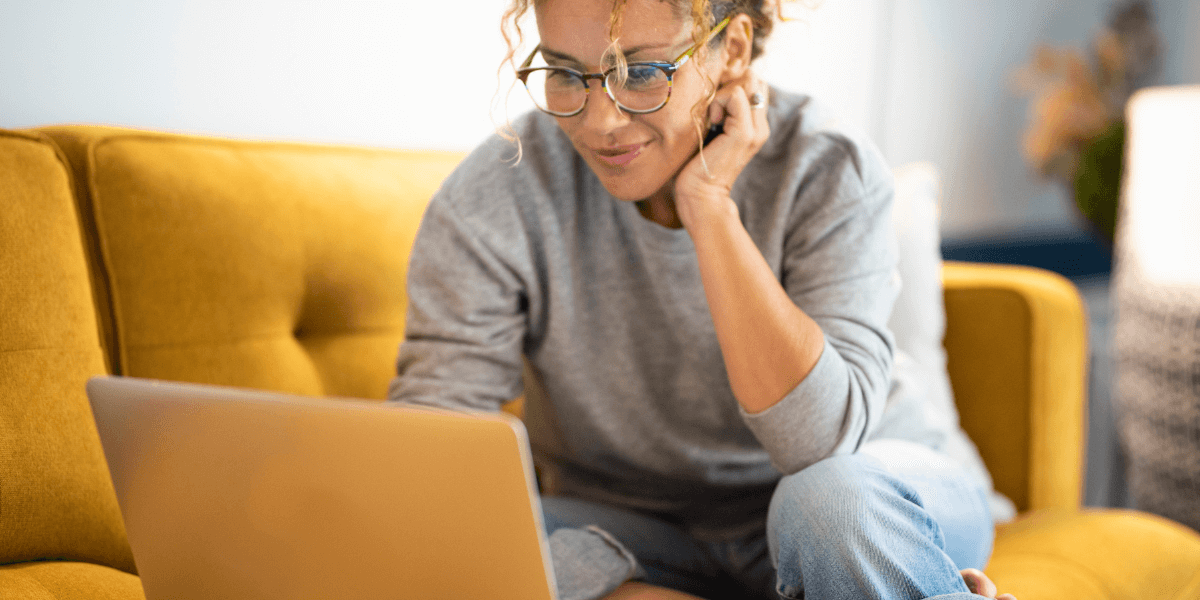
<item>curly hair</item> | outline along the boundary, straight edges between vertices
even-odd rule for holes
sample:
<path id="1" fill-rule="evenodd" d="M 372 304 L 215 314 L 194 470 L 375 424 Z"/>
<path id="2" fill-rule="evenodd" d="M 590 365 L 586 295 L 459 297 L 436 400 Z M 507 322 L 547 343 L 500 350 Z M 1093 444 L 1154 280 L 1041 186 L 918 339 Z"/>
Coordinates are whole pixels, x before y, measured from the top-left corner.
<path id="1" fill-rule="evenodd" d="M 754 26 L 753 42 L 751 58 L 756 59 L 762 54 L 765 42 L 773 29 L 775 4 L 767 0 L 658 0 L 662 2 L 671 2 L 678 16 L 690 16 L 693 25 L 692 38 L 697 43 L 704 39 L 722 18 L 744 13 L 750 17 Z M 519 23 L 522 17 L 543 0 L 513 0 L 502 16 L 501 31 L 508 49 L 503 62 L 515 68 L 514 55 L 524 36 Z M 609 36 L 614 45 L 618 42 L 627 0 L 614 0 L 609 23 Z M 723 38 L 723 33 L 713 39 L 714 44 Z M 619 44 L 612 47 L 619 53 Z"/>
<path id="2" fill-rule="evenodd" d="M 781 0 L 658 0 L 670 3 L 680 18 L 690 17 L 692 28 L 691 36 L 694 44 L 704 40 L 722 19 L 746 13 L 753 25 L 751 60 L 757 59 L 763 52 L 766 40 L 772 32 L 775 20 L 775 3 Z M 544 0 L 513 0 L 502 16 L 501 31 L 507 47 L 507 52 L 499 67 L 501 73 L 505 68 L 516 69 L 515 54 L 525 37 L 519 22 L 525 15 Z M 628 0 L 613 0 L 608 29 L 610 44 L 602 57 L 602 65 L 616 67 L 618 79 L 625 76 L 625 60 L 619 41 Z M 716 87 L 708 80 L 708 92 L 703 100 L 693 107 L 693 119 L 698 135 L 703 133 L 705 109 L 715 96 Z M 520 161 L 521 145 L 506 118 L 506 125 L 501 130 L 501 135 L 517 144 L 516 161 Z M 725 38 L 723 31 L 710 41 L 710 47 L 715 47 Z"/>

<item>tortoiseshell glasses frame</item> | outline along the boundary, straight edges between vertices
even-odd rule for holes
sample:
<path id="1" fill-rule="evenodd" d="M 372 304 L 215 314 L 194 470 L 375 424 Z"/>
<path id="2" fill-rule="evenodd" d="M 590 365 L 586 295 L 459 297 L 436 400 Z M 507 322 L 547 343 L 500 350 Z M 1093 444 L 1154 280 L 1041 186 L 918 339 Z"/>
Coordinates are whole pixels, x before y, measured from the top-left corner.
<path id="1" fill-rule="evenodd" d="M 583 111 L 590 93 L 590 80 L 599 79 L 606 94 L 621 110 L 634 114 L 645 114 L 654 112 L 666 105 L 670 97 L 674 74 L 687 63 L 698 49 L 709 42 L 727 26 L 733 16 L 727 16 L 718 23 L 705 38 L 681 54 L 673 62 L 628 62 L 622 79 L 618 66 L 601 72 L 585 73 L 563 66 L 530 67 L 541 48 L 537 46 L 516 72 L 518 77 L 539 109 L 554 116 L 567 117 L 576 115 Z"/>

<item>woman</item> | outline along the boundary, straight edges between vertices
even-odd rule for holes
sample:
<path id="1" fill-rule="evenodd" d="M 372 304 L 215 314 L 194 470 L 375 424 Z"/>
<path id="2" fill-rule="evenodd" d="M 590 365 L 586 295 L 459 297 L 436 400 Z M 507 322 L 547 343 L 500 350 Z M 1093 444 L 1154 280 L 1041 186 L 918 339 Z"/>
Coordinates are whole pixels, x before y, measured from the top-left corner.
<path id="1" fill-rule="evenodd" d="M 892 193 L 889 169 L 868 142 L 826 127 L 810 100 L 769 89 L 750 69 L 771 27 L 773 8 L 751 0 L 534 0 L 540 44 L 518 72 L 541 110 L 514 122 L 521 158 L 513 165 L 511 144 L 497 137 L 477 149 L 447 180 L 425 214 L 410 263 L 408 331 L 390 396 L 394 400 L 489 411 L 524 392 L 527 425 L 546 496 L 542 504 L 561 598 L 648 597 L 879 598 L 970 597 L 965 580 L 990 597 L 996 593 L 980 572 L 958 570 L 983 567 L 992 543 L 986 477 L 973 476 L 969 458 L 941 452 L 958 430 L 944 432 L 920 419 L 921 407 L 894 390 L 892 337 L 885 327 L 898 287 L 888 221 Z M 514 24 L 530 7 L 530 0 L 517 0 L 506 17 Z"/>

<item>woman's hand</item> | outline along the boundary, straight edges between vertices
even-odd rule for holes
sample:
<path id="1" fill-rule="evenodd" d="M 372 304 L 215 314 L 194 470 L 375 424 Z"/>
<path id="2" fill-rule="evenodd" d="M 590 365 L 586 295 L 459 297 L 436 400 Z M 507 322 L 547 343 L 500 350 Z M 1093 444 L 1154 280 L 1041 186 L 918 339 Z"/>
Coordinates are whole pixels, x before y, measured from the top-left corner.
<path id="1" fill-rule="evenodd" d="M 732 208 L 730 192 L 734 182 L 751 159 L 761 148 L 769 136 L 769 127 L 766 113 L 768 86 L 748 69 L 743 76 L 721 86 L 708 108 L 709 123 L 723 125 L 725 131 L 713 140 L 683 168 L 675 182 L 675 204 L 680 220 L 689 231 L 711 211 L 726 211 Z M 759 94 L 762 105 L 756 108 L 751 106 L 751 96 Z"/>
<path id="2" fill-rule="evenodd" d="M 720 88 L 708 109 L 710 120 L 724 124 L 724 133 L 718 136 L 685 166 L 675 181 L 675 209 L 695 246 L 699 271 L 732 390 L 739 404 L 750 414 L 760 413 L 779 402 L 811 372 L 826 346 L 821 328 L 793 302 L 741 221 L 729 191 L 744 168 L 764 144 L 770 132 L 766 115 L 768 87 L 749 72 Z M 753 109 L 749 98 L 758 93 L 762 106 Z M 839 397 L 822 401 L 843 402 Z"/>

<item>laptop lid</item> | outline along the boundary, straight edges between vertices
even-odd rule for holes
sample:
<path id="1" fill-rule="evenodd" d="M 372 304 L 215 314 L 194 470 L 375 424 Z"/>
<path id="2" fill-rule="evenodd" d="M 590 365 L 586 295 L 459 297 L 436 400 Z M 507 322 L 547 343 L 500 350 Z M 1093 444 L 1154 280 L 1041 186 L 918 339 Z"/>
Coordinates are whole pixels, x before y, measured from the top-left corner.
<path id="1" fill-rule="evenodd" d="M 555 587 L 526 433 L 520 421 L 505 414 L 461 413 L 356 400 L 308 398 L 256 391 L 116 377 L 90 379 L 87 389 L 147 600 L 205 599 L 270 600 L 368 598 L 553 600 Z"/>

